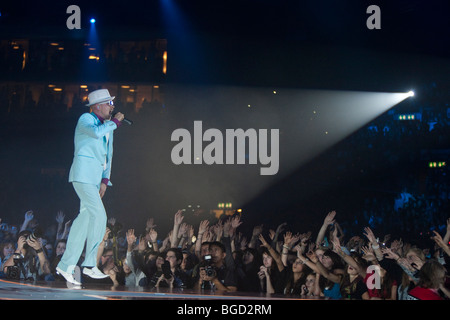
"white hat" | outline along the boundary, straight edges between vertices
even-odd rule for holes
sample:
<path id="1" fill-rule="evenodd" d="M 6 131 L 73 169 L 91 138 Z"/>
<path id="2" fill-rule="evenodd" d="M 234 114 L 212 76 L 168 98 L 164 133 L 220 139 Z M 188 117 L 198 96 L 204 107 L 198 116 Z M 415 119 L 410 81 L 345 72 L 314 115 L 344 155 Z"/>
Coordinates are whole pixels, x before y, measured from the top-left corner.
<path id="1" fill-rule="evenodd" d="M 111 97 L 109 92 L 108 89 L 97 89 L 99 90 L 92 91 L 88 96 L 89 104 L 85 105 L 88 106 L 94 105 L 98 103 L 102 103 L 110 101 L 114 99 L 115 97 L 116 96 Z"/>

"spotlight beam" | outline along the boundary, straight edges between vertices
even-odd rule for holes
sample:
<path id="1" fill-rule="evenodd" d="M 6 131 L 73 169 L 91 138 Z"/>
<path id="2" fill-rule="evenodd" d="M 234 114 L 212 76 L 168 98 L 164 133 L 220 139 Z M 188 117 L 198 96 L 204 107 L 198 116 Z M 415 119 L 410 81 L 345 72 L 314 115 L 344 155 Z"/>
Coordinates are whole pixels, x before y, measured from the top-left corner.
<path id="1" fill-rule="evenodd" d="M 248 163 L 241 165 L 184 165 L 171 168 L 179 178 L 177 184 L 186 197 L 206 202 L 218 195 L 224 196 L 236 203 L 242 204 L 249 203 L 278 181 L 291 174 L 312 159 L 409 97 L 409 93 L 308 90 L 277 88 L 275 95 L 274 88 L 232 87 L 220 86 L 173 86 L 167 86 L 167 105 L 176 110 L 180 110 L 178 117 L 188 131 L 192 131 L 195 120 L 201 119 L 205 130 L 212 128 L 224 132 L 228 129 L 280 129 L 279 151 L 280 161 L 280 171 L 274 176 L 260 176 L 259 167 Z M 194 188 L 190 187 L 190 182 L 196 180 L 198 187 Z M 204 140 L 202 147 L 210 145 Z M 221 181 L 212 185 L 211 181 Z M 216 121 L 220 113 L 220 122 Z M 173 190 L 169 184 L 167 190 Z"/>

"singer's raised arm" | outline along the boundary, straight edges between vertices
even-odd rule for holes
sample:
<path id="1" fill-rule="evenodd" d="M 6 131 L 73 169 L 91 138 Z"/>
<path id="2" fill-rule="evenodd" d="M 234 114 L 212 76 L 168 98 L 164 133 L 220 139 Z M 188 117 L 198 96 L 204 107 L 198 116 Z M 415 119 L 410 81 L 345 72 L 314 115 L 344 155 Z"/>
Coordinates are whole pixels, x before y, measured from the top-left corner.
<path id="1" fill-rule="evenodd" d="M 87 113 L 82 115 L 79 119 L 78 124 L 81 131 L 82 132 L 94 138 L 99 139 L 106 135 L 107 133 L 117 129 L 120 124 L 119 120 L 114 121 L 114 120 L 106 122 L 100 125 L 96 124 L 95 118 L 91 114 Z M 119 125 L 116 123 L 118 121 Z"/>

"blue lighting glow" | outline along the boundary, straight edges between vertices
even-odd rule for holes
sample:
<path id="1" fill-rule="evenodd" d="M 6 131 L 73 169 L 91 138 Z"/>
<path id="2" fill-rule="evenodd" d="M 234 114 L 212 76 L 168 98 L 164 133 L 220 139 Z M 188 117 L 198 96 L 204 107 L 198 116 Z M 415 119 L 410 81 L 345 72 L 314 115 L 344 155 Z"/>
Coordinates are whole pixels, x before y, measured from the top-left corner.
<path id="1" fill-rule="evenodd" d="M 90 22 L 93 24 L 97 21 L 93 18 L 89 20 L 91 21 Z"/>

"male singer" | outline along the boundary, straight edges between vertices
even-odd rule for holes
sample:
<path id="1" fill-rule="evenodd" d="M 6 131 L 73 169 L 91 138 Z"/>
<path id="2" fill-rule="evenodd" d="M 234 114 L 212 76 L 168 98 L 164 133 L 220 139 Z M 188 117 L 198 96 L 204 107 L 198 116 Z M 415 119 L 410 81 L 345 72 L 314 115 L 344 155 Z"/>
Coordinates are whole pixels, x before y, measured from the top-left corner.
<path id="1" fill-rule="evenodd" d="M 113 152 L 113 133 L 120 125 L 124 118 L 123 114 L 119 112 L 111 119 L 114 108 L 113 99 L 116 97 L 111 97 L 107 89 L 100 89 L 92 92 L 88 95 L 89 105 L 92 112 L 83 114 L 79 119 L 75 130 L 74 145 L 74 159 L 69 174 L 69 180 L 72 184 L 80 200 L 80 210 L 78 216 L 73 222 L 66 245 L 66 249 L 56 269 L 57 273 L 61 275 L 69 282 L 76 285 L 81 285 L 72 275 L 86 244 L 85 260 L 82 264 L 83 274 L 96 279 L 108 277 L 97 268 L 97 255 L 99 246 L 104 236 L 106 229 L 107 218 L 102 199 L 108 186 L 112 185 L 109 180 L 111 171 L 111 164 Z"/>

